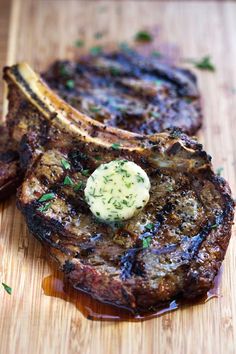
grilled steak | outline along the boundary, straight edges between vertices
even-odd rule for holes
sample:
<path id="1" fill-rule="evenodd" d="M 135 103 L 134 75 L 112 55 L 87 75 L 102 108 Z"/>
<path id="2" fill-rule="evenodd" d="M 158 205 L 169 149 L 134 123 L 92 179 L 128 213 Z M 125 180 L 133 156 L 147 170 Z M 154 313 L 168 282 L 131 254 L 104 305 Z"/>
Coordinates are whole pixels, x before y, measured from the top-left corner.
<path id="1" fill-rule="evenodd" d="M 16 149 L 15 142 L 9 138 L 8 130 L 5 126 L 0 126 L 0 199 L 4 199 L 4 198 L 9 196 L 12 192 L 16 191 L 16 189 L 20 182 L 22 177 L 22 172 L 20 166 L 19 159 L 19 155 Z"/>
<path id="2" fill-rule="evenodd" d="M 25 179 L 18 193 L 18 205 L 24 216 L 31 233 L 38 238 L 75 288 L 84 290 L 99 300 L 122 306 L 138 311 L 142 311 L 177 297 L 192 298 L 205 293 L 211 286 L 224 258 L 230 237 L 234 205 L 228 185 L 224 180 L 213 173 L 210 158 L 196 141 L 175 130 L 170 133 L 161 133 L 147 137 L 106 126 L 76 111 L 53 93 L 25 63 L 5 69 L 5 77 L 9 87 L 9 108 L 8 119 L 12 135 L 21 145 L 21 158 L 28 167 Z M 151 196 L 149 202 L 139 214 L 124 223 L 104 224 L 92 215 L 84 198 L 83 190 L 88 176 L 102 163 L 122 158 L 133 161 L 144 169 L 150 178 L 151 186 Z M 39 131 L 41 126 L 41 140 L 35 141 L 35 132 Z M 66 175 L 73 182 L 69 185 L 64 183 Z M 116 149 L 112 148 L 116 142 Z"/>
<path id="3" fill-rule="evenodd" d="M 183 69 L 172 67 L 151 57 L 147 58 L 141 56 L 134 51 L 118 52 L 80 58 L 77 62 L 57 61 L 42 75 L 50 87 L 59 94 L 62 98 L 76 109 L 105 124 L 138 133 L 151 134 L 173 127 L 181 128 L 185 132 L 193 134 L 201 127 L 202 117 L 200 106 L 200 99 L 195 76 L 190 72 Z M 18 184 L 23 175 L 19 170 L 18 154 L 16 150 L 7 152 L 5 141 L 1 144 L 3 160 L 1 160 L 2 180 L 5 188 L 0 187 L 0 199 L 6 197 L 15 190 L 14 186 Z M 43 122 L 36 126 L 31 137 L 37 146 L 46 137 L 47 124 Z M 15 158 L 9 163 L 4 157 Z M 24 160 L 22 166 L 24 171 Z"/>
<path id="4" fill-rule="evenodd" d="M 162 131 L 168 128 L 177 127 L 189 134 L 194 134 L 200 127 L 202 120 L 200 105 L 200 99 L 195 76 L 189 71 L 167 65 L 157 59 L 144 57 L 134 51 L 118 52 L 107 54 L 101 54 L 97 56 L 88 56 L 80 59 L 76 62 L 64 61 L 56 61 L 42 76 L 52 89 L 56 91 L 64 100 L 78 110 L 107 125 L 117 127 L 134 132 L 145 134 L 151 134 Z"/>

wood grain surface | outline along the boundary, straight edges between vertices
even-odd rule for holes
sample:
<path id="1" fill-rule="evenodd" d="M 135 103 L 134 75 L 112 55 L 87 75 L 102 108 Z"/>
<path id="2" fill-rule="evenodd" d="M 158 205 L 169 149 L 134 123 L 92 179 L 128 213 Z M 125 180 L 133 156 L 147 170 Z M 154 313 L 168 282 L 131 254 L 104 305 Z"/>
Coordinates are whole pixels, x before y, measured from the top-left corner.
<path id="1" fill-rule="evenodd" d="M 163 43 L 170 43 L 182 57 L 198 58 L 210 54 L 216 67 L 216 73 L 195 70 L 198 77 L 203 98 L 204 118 L 204 125 L 199 137 L 208 152 L 212 155 L 215 167 L 224 167 L 223 175 L 230 183 L 232 190 L 236 191 L 236 55 L 236 3 L 219 1 L 172 1 L 106 1 L 40 0 L 0 0 L 0 65 L 11 64 L 25 59 L 37 70 L 41 70 L 56 58 L 71 58 L 75 55 L 74 41 L 79 38 L 84 38 L 86 49 L 98 43 L 93 34 L 104 31 L 104 36 L 99 40 L 99 44 L 108 45 L 123 41 L 132 41 L 135 33 L 145 27 L 159 26 L 159 40 Z M 136 354 L 140 353 L 209 354 L 236 354 L 236 241 L 234 232 L 226 256 L 220 291 L 221 296 L 203 305 L 191 306 L 142 323 L 120 322 L 103 322 L 87 320 L 73 305 L 60 299 L 49 297 L 43 294 L 41 285 L 44 277 L 50 274 L 50 268 L 45 260 L 40 244 L 28 233 L 24 220 L 15 206 L 15 196 L 0 204 L 0 280 L 12 286 L 12 295 L 9 295 L 0 287 L 0 354 L 63 354 L 67 353 L 96 354 Z M 2 110 L 6 113 L 6 104 Z"/>

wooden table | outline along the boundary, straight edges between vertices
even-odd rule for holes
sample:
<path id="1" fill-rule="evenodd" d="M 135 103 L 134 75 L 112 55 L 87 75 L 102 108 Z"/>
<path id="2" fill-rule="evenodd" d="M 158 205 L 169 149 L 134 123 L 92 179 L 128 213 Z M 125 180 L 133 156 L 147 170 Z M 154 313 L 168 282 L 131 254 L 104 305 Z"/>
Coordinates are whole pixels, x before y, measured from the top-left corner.
<path id="1" fill-rule="evenodd" d="M 97 43 L 94 37 L 94 33 L 101 31 L 106 33 L 99 43 L 108 45 L 122 41 L 132 41 L 133 35 L 143 27 L 159 25 L 159 39 L 163 42 L 175 44 L 183 57 L 199 58 L 206 54 L 210 54 L 216 67 L 216 73 L 196 71 L 203 98 L 204 116 L 204 126 L 199 137 L 206 149 L 213 157 L 214 166 L 224 168 L 223 175 L 229 181 L 233 191 L 236 191 L 236 126 L 236 2 L 179 1 L 90 1 L 62 0 L 13 0 L 11 4 L 6 0 L 1 0 L 0 17 L 0 66 L 26 60 L 38 71 L 56 58 L 73 57 L 75 49 L 72 45 L 77 38 L 84 38 L 86 49 Z M 71 304 L 60 299 L 44 296 L 41 286 L 44 277 L 50 274 L 50 269 L 44 258 L 41 246 L 33 237 L 28 234 L 24 220 L 15 206 L 15 197 L 0 204 L 0 279 L 12 287 L 12 296 L 8 295 L 4 290 L 0 288 L 0 354 L 61 354 L 70 353 L 93 354 L 136 354 L 140 353 L 209 354 L 236 354 L 236 240 L 233 234 L 224 264 L 223 278 L 220 289 L 221 296 L 210 301 L 204 305 L 192 306 L 142 323 L 89 321 Z"/>

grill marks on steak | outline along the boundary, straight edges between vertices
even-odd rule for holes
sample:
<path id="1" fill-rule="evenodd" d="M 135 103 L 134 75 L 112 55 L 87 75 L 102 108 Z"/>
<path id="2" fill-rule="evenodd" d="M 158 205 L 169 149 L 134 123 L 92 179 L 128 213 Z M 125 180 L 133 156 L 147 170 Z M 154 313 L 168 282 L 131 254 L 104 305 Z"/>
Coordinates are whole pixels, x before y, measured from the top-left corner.
<path id="1" fill-rule="evenodd" d="M 28 90 L 21 86 L 17 77 L 12 76 L 11 68 L 6 70 L 6 76 L 10 84 L 10 106 L 9 118 L 13 125 L 13 134 L 21 140 L 25 136 L 31 142 L 33 116 L 36 123 L 45 121 L 48 125 L 46 145 L 37 147 L 28 163 L 27 175 L 18 193 L 18 205 L 25 217 L 30 230 L 44 245 L 51 256 L 59 265 L 75 288 L 82 289 L 88 292 L 97 299 L 137 310 L 143 310 L 169 300 L 177 296 L 194 297 L 204 293 L 210 288 L 223 260 L 230 237 L 234 206 L 228 185 L 222 178 L 216 177 L 212 171 L 209 157 L 198 143 L 177 131 L 159 134 L 151 137 L 142 137 L 118 130 L 107 128 L 73 111 L 43 86 L 42 91 L 49 100 L 46 108 L 56 110 L 52 120 L 41 104 L 37 107 L 35 99 L 27 96 Z M 107 225 L 98 221 L 88 209 L 84 199 L 83 188 L 78 190 L 73 187 L 82 181 L 84 185 L 89 175 L 102 163 L 108 162 L 118 158 L 127 159 L 135 162 L 145 169 L 151 181 L 150 201 L 138 215 L 120 225 Z M 55 196 L 50 205 L 44 212 L 40 211 L 42 204 L 39 200 L 43 194 L 53 192 Z M 24 135 L 22 130 L 21 117 L 17 113 L 22 100 L 27 100 L 29 104 L 24 110 L 22 117 L 24 124 Z M 74 186 L 65 186 L 63 182 L 66 175 L 73 181 Z M 27 77 L 29 69 L 23 65 L 18 74 Z M 61 163 L 62 158 L 68 160 L 72 168 L 66 170 Z M 120 149 L 116 150 L 111 148 L 113 142 L 121 142 Z M 150 247 L 144 247 L 143 238 L 150 237 Z M 36 92 L 38 101 L 46 102 L 40 91 Z M 34 85 L 38 79 L 31 71 L 30 77 Z M 89 135 L 96 129 L 96 138 Z M 59 115 L 61 111 L 66 112 L 66 117 Z M 153 227 L 146 228 L 151 223 Z M 30 121 L 29 128 L 26 121 Z M 85 175 L 84 170 L 89 170 Z"/>
<path id="2" fill-rule="evenodd" d="M 222 197 L 219 191 L 215 191 L 214 179 L 210 175 L 204 182 L 201 175 L 192 177 L 188 174 L 179 173 L 163 169 L 158 175 L 151 178 L 151 199 L 145 209 L 136 217 L 126 222 L 121 226 L 108 226 L 97 221 L 86 208 L 82 191 L 74 191 L 73 187 L 63 185 L 64 176 L 68 174 L 76 184 L 80 181 L 85 182 L 87 178 L 74 168 L 69 171 L 64 171 L 60 164 L 60 159 L 71 157 L 71 151 L 61 153 L 58 149 L 48 151 L 43 154 L 32 168 L 32 175 L 27 176 L 27 182 L 23 184 L 19 200 L 20 206 L 26 216 L 27 223 L 32 233 L 49 246 L 52 256 L 57 259 L 75 286 L 91 293 L 104 301 L 113 301 L 117 304 L 127 306 L 144 308 L 169 299 L 184 291 L 189 272 L 202 244 L 214 228 L 220 226 L 230 213 L 232 206 L 229 198 L 228 205 Z M 38 208 L 40 204 L 38 200 L 41 195 L 56 190 L 56 196 L 48 210 L 44 213 L 39 212 Z M 88 159 L 91 167 L 90 174 L 99 164 L 88 150 Z M 142 237 L 151 237 L 150 247 L 143 248 Z M 212 282 L 216 273 L 216 269 L 211 269 L 208 281 L 208 288 Z M 55 161 L 58 161 L 57 167 L 57 179 L 51 178 L 51 169 L 55 168 Z M 152 222 L 155 226 L 153 231 L 147 231 L 144 226 Z M 83 203 L 78 208 L 73 201 L 79 200 Z M 146 166 L 146 171 L 152 172 L 151 166 Z M 46 229 L 38 231 L 41 226 L 46 224 Z M 105 286 L 109 278 L 110 290 Z M 39 226 L 35 225 L 35 219 L 39 220 Z M 126 292 L 126 297 L 121 296 L 122 291 Z M 146 289 L 144 298 L 140 295 Z M 196 290 L 202 293 L 202 288 Z M 216 261 L 217 269 L 220 264 Z M 83 167 L 87 167 L 87 161 Z"/>
<path id="3" fill-rule="evenodd" d="M 42 75 L 46 81 L 61 97 L 78 110 L 105 124 L 139 133 L 150 134 L 175 126 L 190 134 L 195 133 L 201 124 L 202 118 L 200 106 L 200 99 L 195 78 L 192 73 L 183 69 L 173 68 L 150 57 L 145 59 L 134 51 L 130 53 L 119 52 L 81 58 L 78 62 L 60 61 L 56 62 Z M 24 171 L 34 152 L 39 149 L 48 141 L 48 122 L 42 121 L 36 109 L 30 107 L 32 119 L 28 121 L 24 113 L 28 111 L 29 102 L 24 99 L 19 100 L 14 91 L 10 89 L 9 98 L 12 103 L 11 110 L 14 116 L 14 122 L 9 118 L 7 122 L 10 136 L 20 144 L 14 147 L 15 159 L 11 166 L 2 160 L 1 167 L 0 186 L 2 178 L 2 187 L 0 187 L 0 198 L 7 196 L 20 182 L 19 172 L 21 167 Z M 20 164 L 17 159 L 18 150 L 22 151 Z M 2 151 L 6 150 L 6 138 L 5 142 L 1 143 Z M 72 80 L 74 87 L 67 87 L 68 80 Z M 90 134 L 96 136 L 96 128 Z M 20 123 L 15 130 L 17 119 Z M 28 135 L 23 137 L 27 129 Z"/>
<path id="4" fill-rule="evenodd" d="M 194 133 L 199 129 L 202 119 L 200 104 L 200 98 L 196 83 L 195 75 L 186 70 L 169 66 L 151 57 L 146 58 L 133 51 L 132 53 L 118 52 L 82 58 L 76 62 L 62 61 L 57 61 L 42 75 L 49 85 L 55 91 L 67 102 L 80 111 L 99 121 L 112 126 L 143 134 L 151 134 L 162 131 L 168 128 L 177 127 L 190 134 Z"/>

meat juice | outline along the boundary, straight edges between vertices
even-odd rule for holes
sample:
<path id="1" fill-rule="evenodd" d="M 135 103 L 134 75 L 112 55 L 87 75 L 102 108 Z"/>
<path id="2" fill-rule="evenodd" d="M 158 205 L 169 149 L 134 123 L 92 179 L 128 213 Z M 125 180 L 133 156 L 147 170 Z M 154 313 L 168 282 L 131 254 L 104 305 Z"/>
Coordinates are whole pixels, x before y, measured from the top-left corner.
<path id="1" fill-rule="evenodd" d="M 204 296 L 192 301 L 177 299 L 169 302 L 161 306 L 151 310 L 146 313 L 134 313 L 126 308 L 122 308 L 106 303 L 102 303 L 95 299 L 94 299 L 88 294 L 80 290 L 75 289 L 64 279 L 63 274 L 56 271 L 55 273 L 44 278 L 42 282 L 42 287 L 45 295 L 62 299 L 75 305 L 75 306 L 87 319 L 105 321 L 132 321 L 134 322 L 147 320 L 153 318 L 155 318 L 178 309 L 196 304 L 203 304 L 213 298 L 216 298 L 220 296 L 219 287 L 222 275 L 222 267 L 215 279 L 213 287 Z"/>

